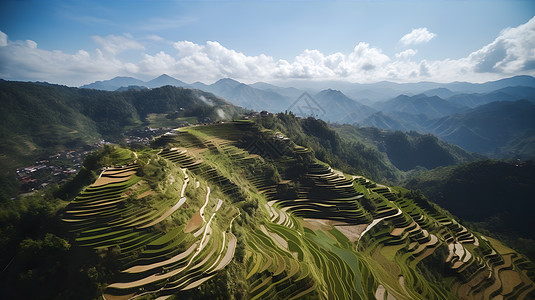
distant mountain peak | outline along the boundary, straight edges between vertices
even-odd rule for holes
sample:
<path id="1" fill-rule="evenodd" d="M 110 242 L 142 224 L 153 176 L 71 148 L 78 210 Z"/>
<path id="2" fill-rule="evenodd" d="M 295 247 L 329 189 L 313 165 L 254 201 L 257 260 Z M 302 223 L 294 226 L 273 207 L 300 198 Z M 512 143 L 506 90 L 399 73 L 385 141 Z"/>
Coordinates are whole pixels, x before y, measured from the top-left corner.
<path id="1" fill-rule="evenodd" d="M 238 85 L 239 83 L 240 85 L 240 82 L 233 79 L 226 77 L 228 78 L 224 78 L 220 79 L 213 84 L 222 83 L 224 83 L 229 84 L 229 83 Z"/>
<path id="2" fill-rule="evenodd" d="M 163 86 L 168 85 L 180 87 L 184 87 L 188 85 L 187 84 L 170 76 L 166 74 L 163 74 L 158 77 L 151 80 L 146 83 L 149 87 L 154 88 Z"/>
<path id="3" fill-rule="evenodd" d="M 89 84 L 81 86 L 81 88 L 97 89 L 100 90 L 114 91 L 122 87 L 133 86 L 133 85 L 140 86 L 144 86 L 146 83 L 138 79 L 132 77 L 122 76 L 118 76 L 109 80 L 99 81 Z"/>
<path id="4" fill-rule="evenodd" d="M 163 74 L 159 76 L 155 79 L 163 79 L 165 78 L 176 79 L 174 78 L 173 77 L 166 74 Z"/>
<path id="5" fill-rule="evenodd" d="M 342 91 L 328 88 L 330 89 L 321 90 L 317 95 L 320 96 L 337 97 L 341 97 L 348 98 Z"/>

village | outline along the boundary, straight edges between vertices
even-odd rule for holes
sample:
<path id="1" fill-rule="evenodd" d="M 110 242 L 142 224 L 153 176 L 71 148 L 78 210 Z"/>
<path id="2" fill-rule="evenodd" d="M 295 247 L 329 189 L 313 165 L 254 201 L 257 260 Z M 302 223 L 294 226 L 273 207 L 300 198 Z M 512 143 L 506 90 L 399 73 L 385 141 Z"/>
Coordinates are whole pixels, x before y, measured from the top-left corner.
<path id="1" fill-rule="evenodd" d="M 68 150 L 60 152 L 37 161 L 32 165 L 19 168 L 16 171 L 17 180 L 20 182 L 20 193 L 30 193 L 44 188 L 52 184 L 61 184 L 67 180 L 81 169 L 85 157 L 94 151 L 101 148 L 106 144 L 110 144 L 110 142 L 105 140 L 101 140 L 96 143 L 88 146 L 83 149 Z M 138 144 L 147 145 L 152 141 L 153 137 L 161 135 L 172 128 L 158 128 L 144 127 L 146 128 L 136 129 L 127 132 L 123 142 L 127 144 Z"/>

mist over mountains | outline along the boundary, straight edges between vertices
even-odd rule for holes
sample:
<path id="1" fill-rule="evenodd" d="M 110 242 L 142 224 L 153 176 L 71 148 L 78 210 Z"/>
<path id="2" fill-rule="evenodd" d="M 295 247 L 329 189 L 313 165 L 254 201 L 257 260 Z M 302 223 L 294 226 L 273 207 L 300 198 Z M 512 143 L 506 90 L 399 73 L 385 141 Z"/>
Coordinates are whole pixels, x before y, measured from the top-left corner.
<path id="1" fill-rule="evenodd" d="M 405 83 L 381 82 L 370 84 L 364 84 L 341 82 L 288 82 L 280 86 L 263 82 L 247 84 L 228 78 L 221 79 L 211 84 L 197 82 L 189 84 L 165 74 L 146 82 L 130 77 L 118 77 L 85 85 L 80 88 L 105 90 L 109 91 L 160 87 L 166 85 L 203 90 L 222 97 L 236 105 L 257 111 L 281 112 L 290 111 L 301 117 L 312 116 L 333 123 L 377 127 L 382 129 L 430 133 L 470 151 L 498 158 L 510 157 L 525 158 L 535 158 L 535 146 L 532 137 L 535 130 L 533 109 L 535 98 L 535 78 L 528 76 L 519 76 L 483 83 L 454 82 L 445 84 L 431 82 Z M 307 96 L 303 98 L 305 91 Z"/>

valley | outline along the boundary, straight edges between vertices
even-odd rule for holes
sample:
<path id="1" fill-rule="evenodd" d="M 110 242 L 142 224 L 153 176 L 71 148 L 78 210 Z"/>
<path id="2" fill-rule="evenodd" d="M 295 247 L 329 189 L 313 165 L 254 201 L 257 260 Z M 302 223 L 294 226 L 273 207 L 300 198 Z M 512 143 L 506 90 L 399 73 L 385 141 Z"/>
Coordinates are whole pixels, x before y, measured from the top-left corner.
<path id="1" fill-rule="evenodd" d="M 52 294 L 58 290 L 39 274 L 56 274 L 60 267 L 69 279 L 63 289 L 64 295 L 77 295 L 75 287 L 82 282 L 90 282 L 84 294 L 89 299 L 185 298 L 189 299 L 227 297 L 250 299 L 280 298 L 377 299 L 475 299 L 496 297 L 526 299 L 535 293 L 535 266 L 528 258 L 499 241 L 486 223 L 473 223 L 473 217 L 465 215 L 460 220 L 419 193 L 399 186 L 402 182 L 412 188 L 426 188 L 427 169 L 455 168 L 487 159 L 427 134 L 395 132 L 377 128 L 332 124 L 310 117 L 300 117 L 291 113 L 257 113 L 239 108 L 214 95 L 195 90 L 171 87 L 105 92 L 23 83 L 4 83 L 13 87 L 12 99 L 32 99 L 18 94 L 16 86 L 22 84 L 66 99 L 55 103 L 75 116 L 82 116 L 94 131 L 81 126 L 79 132 L 88 132 L 87 141 L 104 137 L 122 144 L 103 143 L 94 153 L 80 152 L 87 155 L 77 174 L 58 187 L 34 191 L 33 195 L 4 200 L 1 226 L 8 234 L 3 241 L 4 286 L 11 296 L 23 282 L 42 282 L 41 293 Z M 35 145 L 32 157 L 67 146 L 72 138 L 50 146 L 43 137 L 56 131 L 34 133 L 13 130 Z M 57 269 L 50 269 L 26 256 L 31 253 L 51 251 L 47 258 Z M 519 239 L 502 238 L 531 256 L 531 245 Z M 117 114 L 128 116 L 126 121 L 109 127 L 110 117 Z M 318 103 L 334 101 L 339 92 L 329 90 Z M 27 229 L 22 225 L 38 214 L 38 227 Z M 432 190 L 427 193 L 441 205 L 449 205 Z M 529 232 L 529 224 L 520 224 L 513 230 Z M 467 209 L 448 208 L 456 215 Z M 464 201 L 479 201 L 476 193 Z M 89 259 L 74 262 L 81 254 Z M 65 125 L 75 119 L 62 118 Z M 32 298 L 33 290 L 24 294 Z"/>

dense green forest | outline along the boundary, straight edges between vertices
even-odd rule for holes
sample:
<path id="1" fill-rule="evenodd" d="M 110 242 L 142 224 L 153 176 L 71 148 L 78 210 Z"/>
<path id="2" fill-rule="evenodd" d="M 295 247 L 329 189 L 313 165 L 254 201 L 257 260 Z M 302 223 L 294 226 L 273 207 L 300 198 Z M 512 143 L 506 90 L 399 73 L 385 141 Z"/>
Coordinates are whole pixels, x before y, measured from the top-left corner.
<path id="1" fill-rule="evenodd" d="M 454 165 L 459 163 L 472 161 L 485 158 L 483 156 L 473 153 L 468 152 L 457 146 L 443 141 L 432 135 L 428 134 L 421 134 L 414 131 L 407 132 L 382 130 L 375 127 L 360 127 L 348 125 L 333 125 L 332 128 L 339 133 L 341 137 L 347 140 L 363 143 L 381 152 L 385 153 L 394 166 L 403 171 L 408 171 L 420 167 L 427 169 L 432 169 L 442 166 Z"/>

